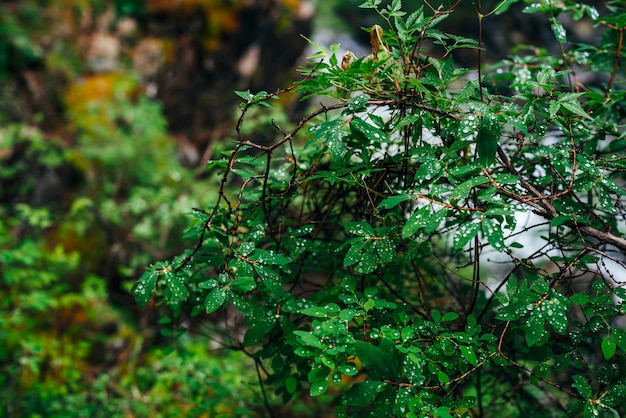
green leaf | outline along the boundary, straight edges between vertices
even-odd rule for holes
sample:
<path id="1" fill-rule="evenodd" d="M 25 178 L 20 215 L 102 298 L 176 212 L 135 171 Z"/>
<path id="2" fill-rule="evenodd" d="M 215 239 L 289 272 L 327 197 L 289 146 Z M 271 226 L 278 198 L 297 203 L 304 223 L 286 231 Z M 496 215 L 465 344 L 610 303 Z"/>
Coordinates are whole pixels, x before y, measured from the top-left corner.
<path id="1" fill-rule="evenodd" d="M 410 199 L 410 195 L 409 195 L 405 193 L 389 197 L 384 199 L 378 204 L 377 208 L 382 209 L 391 209 L 398 205 L 399 204 L 409 199 Z"/>
<path id="2" fill-rule="evenodd" d="M 479 219 L 475 219 L 466 222 L 460 225 L 455 234 L 453 238 L 453 249 L 457 250 L 462 248 L 471 240 L 475 237 L 481 228 L 481 223 Z"/>
<path id="3" fill-rule="evenodd" d="M 454 62 L 451 54 L 449 57 L 444 63 L 441 70 L 441 77 L 444 84 L 448 84 L 452 79 L 454 75 L 455 65 L 454 67 Z"/>
<path id="4" fill-rule="evenodd" d="M 591 398 L 592 394 L 592 390 L 591 386 L 584 376 L 578 375 L 573 375 L 572 378 L 575 383 L 572 384 L 572 387 L 574 387 L 582 397 L 587 399 Z"/>
<path id="5" fill-rule="evenodd" d="M 457 132 L 459 139 L 464 139 L 471 136 L 476 133 L 479 127 L 481 122 L 480 118 L 471 113 L 464 116 L 459 123 L 458 127 Z"/>
<path id="6" fill-rule="evenodd" d="M 551 28 L 555 36 L 555 37 L 559 43 L 563 43 L 567 42 L 566 30 L 563 26 L 559 20 L 553 19 L 551 26 Z"/>
<path id="7" fill-rule="evenodd" d="M 432 320 L 437 324 L 439 324 L 442 318 L 440 310 L 434 309 L 431 312 Z"/>
<path id="8" fill-rule="evenodd" d="M 478 359 L 475 352 L 473 351 L 471 347 L 460 345 L 459 348 L 463 357 L 473 366 L 476 367 L 478 363 Z"/>
<path id="9" fill-rule="evenodd" d="M 227 298 L 227 293 L 225 288 L 215 288 L 208 294 L 205 300 L 204 306 L 207 314 L 214 312 L 220 308 L 223 305 Z"/>
<path id="10" fill-rule="evenodd" d="M 392 261 L 396 253 L 396 243 L 393 239 L 389 238 L 383 238 L 376 241 L 375 246 L 381 262 L 388 263 Z"/>
<path id="11" fill-rule="evenodd" d="M 464 181 L 460 184 L 456 185 L 450 196 L 454 199 L 463 199 L 467 197 L 470 193 L 473 188 L 479 185 L 484 184 L 489 182 L 488 178 L 482 175 L 478 175 L 468 179 Z"/>
<path id="12" fill-rule="evenodd" d="M 325 346 L 318 337 L 311 333 L 306 331 L 298 330 L 293 331 L 293 333 L 300 338 L 299 339 L 302 343 L 306 345 L 314 348 L 323 349 Z"/>
<path id="13" fill-rule="evenodd" d="M 285 389 L 286 389 L 288 393 L 292 394 L 296 392 L 298 381 L 297 383 L 297 379 L 293 376 L 290 376 L 286 379 L 285 384 Z"/>
<path id="14" fill-rule="evenodd" d="M 375 143 L 387 142 L 388 139 L 386 134 L 382 131 L 366 122 L 358 117 L 354 116 L 350 122 L 351 128 L 361 133 L 369 140 Z"/>
<path id="15" fill-rule="evenodd" d="M 439 177 L 440 173 L 442 172 L 443 166 L 442 162 L 432 156 L 428 156 L 420 165 L 414 176 L 415 179 L 422 182 L 430 182 Z"/>
<path id="16" fill-rule="evenodd" d="M 499 15 L 505 13 L 510 7 L 512 5 L 522 0 L 501 0 L 494 8 L 493 10 L 496 15 Z"/>
<path id="17" fill-rule="evenodd" d="M 459 314 L 451 311 L 452 312 L 446 312 L 441 319 L 441 322 L 450 322 L 454 321 L 459 318 Z"/>
<path id="18" fill-rule="evenodd" d="M 300 312 L 305 315 L 306 315 L 319 318 L 326 318 L 329 316 L 326 310 L 320 307 L 311 307 L 303 309 Z"/>
<path id="19" fill-rule="evenodd" d="M 588 303 L 590 299 L 588 295 L 585 293 L 574 293 L 570 298 L 571 302 L 580 305 L 584 305 Z"/>
<path id="20" fill-rule="evenodd" d="M 486 113 L 483 117 L 480 124 L 480 128 L 476 140 L 477 146 L 478 160 L 483 167 L 488 167 L 496 162 L 496 157 L 497 147 L 500 137 L 500 133 L 501 127 L 496 117 L 490 113 Z"/>
<path id="21" fill-rule="evenodd" d="M 370 273 L 376 269 L 379 263 L 379 261 L 375 253 L 375 247 L 370 239 L 365 243 L 369 245 L 364 246 L 364 250 L 357 266 L 357 272 L 361 274 L 366 274 Z"/>
<path id="22" fill-rule="evenodd" d="M 281 279 L 279 273 L 272 268 L 267 266 L 261 265 L 256 265 L 254 268 L 257 273 L 260 277 L 263 283 L 267 288 L 270 293 L 274 295 L 282 295 L 284 292 L 284 287 Z"/>
<path id="23" fill-rule="evenodd" d="M 141 276 L 134 289 L 134 295 L 138 305 L 141 307 L 145 306 L 149 301 L 152 295 L 159 274 L 155 271 L 145 271 Z"/>
<path id="24" fill-rule="evenodd" d="M 350 364 L 346 364 L 344 365 L 338 366 L 338 370 L 343 374 L 350 376 L 353 376 L 359 373 L 357 369 L 354 365 Z"/>
<path id="25" fill-rule="evenodd" d="M 616 328 L 612 328 L 611 332 L 616 343 L 619 347 L 620 349 L 626 353 L 626 331 Z"/>
<path id="26" fill-rule="evenodd" d="M 444 371 L 438 370 L 437 373 L 438 379 L 440 383 L 445 384 L 449 383 L 450 381 L 450 379 L 448 375 Z"/>
<path id="27" fill-rule="evenodd" d="M 422 228 L 426 226 L 431 216 L 432 208 L 428 205 L 427 205 L 414 212 L 412 216 L 406 222 L 402 230 L 402 238 L 406 239 L 411 236 L 417 232 Z"/>
<path id="28" fill-rule="evenodd" d="M 369 372 L 383 379 L 396 379 L 398 371 L 396 369 L 395 362 L 389 358 L 389 352 L 385 352 L 371 343 L 360 341 L 356 341 L 354 346 L 356 353 L 362 364 Z"/>
<path id="29" fill-rule="evenodd" d="M 245 333 L 243 342 L 246 347 L 251 346 L 261 341 L 273 328 L 276 323 L 274 319 L 269 317 L 254 321 Z"/>
<path id="30" fill-rule="evenodd" d="M 378 393 L 385 387 L 385 383 L 372 380 L 366 380 L 366 381 L 355 384 L 341 397 L 341 402 L 343 405 L 354 406 L 362 406 L 372 402 Z"/>
<path id="31" fill-rule="evenodd" d="M 601 344 L 601 347 L 604 358 L 607 360 L 611 359 L 614 355 L 617 347 L 614 338 L 611 336 L 607 336 L 609 337 L 604 338 Z"/>
<path id="32" fill-rule="evenodd" d="M 343 263 L 344 267 L 350 266 L 362 261 L 363 257 L 362 258 L 363 251 L 372 245 L 372 241 L 359 239 L 352 242 L 350 249 L 346 253 Z"/>
<path id="33" fill-rule="evenodd" d="M 163 274 L 165 282 L 166 287 L 163 295 L 169 304 L 175 305 L 180 303 L 187 298 L 188 292 L 186 287 L 179 277 L 174 274 L 170 269 Z"/>
<path id="34" fill-rule="evenodd" d="M 343 113 L 345 115 L 361 112 L 367 111 L 366 105 L 370 98 L 370 96 L 366 94 L 359 94 L 350 101 L 347 106 Z"/>
<path id="35" fill-rule="evenodd" d="M 579 102 L 579 97 L 586 93 L 561 93 L 558 97 L 558 103 L 564 108 L 575 114 L 590 120 L 593 120 L 593 118 L 587 114 L 581 106 Z"/>
<path id="36" fill-rule="evenodd" d="M 288 257 L 284 255 L 277 253 L 272 250 L 267 250 L 256 248 L 254 253 L 249 256 L 249 260 L 258 262 L 259 264 L 272 265 L 276 265 L 283 266 L 290 263 L 292 260 Z"/>
<path id="37" fill-rule="evenodd" d="M 236 292 L 240 293 L 244 293 L 252 291 L 256 288 L 256 281 L 252 278 L 239 278 L 230 282 L 229 285 L 230 289 Z"/>
<path id="38" fill-rule="evenodd" d="M 489 243 L 495 250 L 501 252 L 505 249 L 503 233 L 501 227 L 494 219 L 490 218 L 485 218 L 482 223 L 482 231 L 485 237 L 486 236 Z"/>
<path id="39" fill-rule="evenodd" d="M 373 228 L 366 222 L 345 222 L 344 227 L 348 233 L 359 236 L 364 237 L 371 237 L 375 236 L 375 232 Z"/>
<path id="40" fill-rule="evenodd" d="M 536 308 L 531 312 L 531 314 L 525 325 L 525 337 L 527 345 L 531 347 L 538 343 L 544 336 L 544 332 L 546 332 L 544 328 L 545 321 L 542 314 L 540 309 Z"/>
<path id="41" fill-rule="evenodd" d="M 315 125 L 309 129 L 309 132 L 314 134 L 313 138 L 307 143 L 307 146 L 313 143 L 317 143 L 322 140 L 335 160 L 341 160 L 342 157 L 346 149 L 344 138 L 348 133 L 343 129 L 343 120 L 333 120 L 316 125 Z"/>
<path id="42" fill-rule="evenodd" d="M 310 391 L 310 395 L 313 396 L 318 396 L 323 394 L 327 391 L 328 387 L 328 379 L 326 378 L 322 378 L 324 379 L 319 379 L 311 383 Z"/>
<path id="43" fill-rule="evenodd" d="M 426 223 L 424 229 L 424 233 L 429 234 L 436 231 L 445 219 L 448 213 L 448 208 L 442 208 L 430 216 Z"/>

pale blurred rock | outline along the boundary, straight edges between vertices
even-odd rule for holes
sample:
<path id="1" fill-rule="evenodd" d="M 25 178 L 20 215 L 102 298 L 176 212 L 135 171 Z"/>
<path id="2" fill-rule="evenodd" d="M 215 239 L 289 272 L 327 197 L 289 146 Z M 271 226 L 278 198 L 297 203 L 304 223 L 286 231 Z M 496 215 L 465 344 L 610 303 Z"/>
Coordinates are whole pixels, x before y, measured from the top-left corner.
<path id="1" fill-rule="evenodd" d="M 118 67 L 120 51 L 121 51 L 120 42 L 118 38 L 109 34 L 95 33 L 90 37 L 86 53 L 86 62 L 89 68 L 95 72 L 104 72 L 116 70 Z"/>

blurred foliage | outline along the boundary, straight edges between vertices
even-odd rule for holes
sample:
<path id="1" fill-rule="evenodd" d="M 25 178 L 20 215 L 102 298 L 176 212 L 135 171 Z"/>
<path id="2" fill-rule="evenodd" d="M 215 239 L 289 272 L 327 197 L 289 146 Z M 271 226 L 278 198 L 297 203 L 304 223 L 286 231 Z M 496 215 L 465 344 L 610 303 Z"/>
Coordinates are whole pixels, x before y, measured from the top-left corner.
<path id="1" fill-rule="evenodd" d="M 203 326 L 208 336 L 183 332 L 181 325 L 157 320 L 156 312 L 167 317 L 170 308 L 153 304 L 142 310 L 137 309 L 128 291 L 139 271 L 150 261 L 180 253 L 184 240 L 179 233 L 191 222 L 187 212 L 215 194 L 218 183 L 210 176 L 199 177 L 184 158 L 186 141 L 170 134 L 162 105 L 149 91 L 151 79 L 133 61 L 138 34 L 125 18 L 147 19 L 147 13 L 154 13 L 155 1 L 25 0 L 0 3 L 0 387 L 0 417 L 164 416 L 263 416 L 257 372 L 245 354 L 215 351 L 220 345 L 212 342 L 212 334 L 219 331 L 218 325 Z M 233 22 L 241 2 L 184 2 L 217 10 Z M 177 10 L 161 10 L 163 23 L 176 18 Z M 206 36 L 221 37 L 227 28 L 213 26 Z M 294 7 L 299 2 L 286 2 L 285 7 Z"/>

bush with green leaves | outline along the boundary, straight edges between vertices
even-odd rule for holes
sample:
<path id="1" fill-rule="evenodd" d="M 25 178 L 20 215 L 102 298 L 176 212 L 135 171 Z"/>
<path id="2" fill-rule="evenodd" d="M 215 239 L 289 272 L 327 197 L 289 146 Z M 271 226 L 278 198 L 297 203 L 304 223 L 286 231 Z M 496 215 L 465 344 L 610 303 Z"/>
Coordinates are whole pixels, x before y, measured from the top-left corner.
<path id="1" fill-rule="evenodd" d="M 318 45 L 300 81 L 290 89 L 322 102 L 292 127 L 275 123 L 276 139 L 272 144 L 256 141 L 254 130 L 244 130 L 248 111 L 289 92 L 237 93 L 244 99 L 234 149 L 208 166 L 221 174 L 221 185 L 217 199 L 205 209 L 193 209 L 194 222 L 185 235 L 196 242 L 176 259 L 152 265 L 135 284 L 135 297 L 142 306 L 155 296 L 182 314 L 227 313 L 231 348 L 247 351 L 266 374 L 264 382 L 287 401 L 304 389 L 312 395 L 333 394 L 336 416 L 519 416 L 623 416 L 626 411 L 626 336 L 622 301 L 626 296 L 625 231 L 626 107 L 623 48 L 626 11 L 615 1 L 602 16 L 592 7 L 570 1 L 541 0 L 525 7 L 524 13 L 544 13 L 561 53 L 553 56 L 540 46 L 521 48 L 504 61 L 487 65 L 480 60 L 484 42 L 440 31 L 436 26 L 454 12 L 454 8 L 434 7 L 428 2 L 413 13 L 404 13 L 399 0 L 383 7 L 380 0 L 368 0 L 360 6 L 378 12 L 386 28 L 372 27 L 372 55 L 362 58 Z M 590 20 L 601 33 L 600 45 L 570 44 L 562 20 Z M 517 0 L 502 0 L 490 9 L 478 4 L 476 24 L 500 18 Z M 479 60 L 477 68 L 455 67 L 455 53 L 473 51 Z M 438 45 L 445 53 L 436 57 L 427 55 L 427 45 Z"/>

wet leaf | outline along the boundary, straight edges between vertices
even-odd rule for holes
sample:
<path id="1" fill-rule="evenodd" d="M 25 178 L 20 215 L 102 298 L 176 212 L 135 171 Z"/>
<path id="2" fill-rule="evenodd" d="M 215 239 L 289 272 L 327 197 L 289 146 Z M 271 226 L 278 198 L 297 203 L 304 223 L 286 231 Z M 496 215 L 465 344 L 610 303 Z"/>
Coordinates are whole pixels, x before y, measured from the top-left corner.
<path id="1" fill-rule="evenodd" d="M 145 271 L 141 276 L 139 280 L 134 289 L 134 295 L 138 305 L 142 307 L 146 305 L 150 299 L 154 290 L 155 285 L 159 274 L 155 271 Z"/>
<path id="2" fill-rule="evenodd" d="M 390 238 L 383 238 L 383 239 L 376 241 L 375 245 L 380 259 L 383 263 L 387 263 L 392 261 L 396 253 L 396 243 Z"/>
<path id="3" fill-rule="evenodd" d="M 344 222 L 344 227 L 348 233 L 362 237 L 370 237 L 375 236 L 375 232 L 373 228 L 366 222 Z"/>
<path id="4" fill-rule="evenodd" d="M 479 127 L 480 123 L 480 118 L 473 114 L 467 114 L 462 118 L 460 122 L 457 130 L 457 134 L 460 139 L 464 139 L 476 133 Z"/>
<path id="5" fill-rule="evenodd" d="M 476 219 L 464 223 L 460 225 L 455 234 L 453 238 L 453 249 L 457 250 L 462 248 L 471 240 L 475 237 L 481 228 L 481 224 L 480 220 Z"/>
<path id="6" fill-rule="evenodd" d="M 553 19 L 551 26 L 554 35 L 558 42 L 562 43 L 567 42 L 566 30 L 563 26 L 559 20 Z"/>
<path id="7" fill-rule="evenodd" d="M 366 122 L 358 117 L 354 116 L 351 120 L 350 124 L 352 129 L 354 129 L 361 133 L 369 140 L 375 143 L 387 142 L 388 138 L 386 134 L 382 131 Z"/>
<path id="8" fill-rule="evenodd" d="M 574 387 L 582 397 L 587 399 L 591 398 L 592 392 L 591 386 L 584 376 L 578 375 L 573 375 L 572 377 L 575 383 L 572 384 L 572 387 Z"/>
<path id="9" fill-rule="evenodd" d="M 354 406 L 363 406 L 373 401 L 373 400 L 385 385 L 384 383 L 367 379 L 366 381 L 355 384 L 341 397 L 341 402 L 343 405 Z"/>
<path id="10" fill-rule="evenodd" d="M 226 301 L 227 293 L 225 288 L 216 288 L 211 291 L 207 296 L 204 303 L 205 309 L 207 314 L 215 311 L 219 309 L 224 303 Z"/>
<path id="11" fill-rule="evenodd" d="M 484 235 L 487 239 L 490 245 L 497 251 L 501 252 L 505 249 L 503 233 L 501 227 L 494 219 L 490 218 L 486 218 L 482 223 L 482 231 Z"/>
<path id="12" fill-rule="evenodd" d="M 253 278 L 238 278 L 229 283 L 229 287 L 234 291 L 240 293 L 244 293 L 252 291 L 256 288 L 256 284 Z"/>
<path id="13" fill-rule="evenodd" d="M 256 265 L 255 270 L 260 277 L 263 283 L 267 288 L 270 293 L 274 295 L 280 295 L 284 293 L 284 287 L 280 277 L 279 273 L 272 268 L 267 266 L 260 265 Z"/>
<path id="14" fill-rule="evenodd" d="M 356 353 L 364 367 L 371 373 L 381 378 L 394 379 L 395 375 L 393 365 L 385 354 L 380 348 L 373 345 L 373 344 L 361 341 L 357 341 L 354 345 Z"/>
<path id="15" fill-rule="evenodd" d="M 257 343 L 261 341 L 272 329 L 276 323 L 274 319 L 270 317 L 268 317 L 256 321 L 251 324 L 250 325 L 244 336 L 244 345 L 248 347 Z"/>
<path id="16" fill-rule="evenodd" d="M 428 219 L 424 228 L 424 233 L 429 234 L 438 230 L 438 229 L 441 224 L 445 219 L 448 214 L 448 209 L 444 208 L 439 210 L 438 210 L 431 215 Z"/>
<path id="17" fill-rule="evenodd" d="M 417 232 L 427 224 L 430 219 L 431 215 L 431 206 L 424 206 L 415 212 L 405 224 L 402 230 L 402 237 L 407 238 L 411 236 Z"/>
<path id="18" fill-rule="evenodd" d="M 311 333 L 306 331 L 296 330 L 292 332 L 297 336 L 298 336 L 300 341 L 304 344 L 314 348 L 323 349 L 325 346 L 318 337 Z"/>
<path id="19" fill-rule="evenodd" d="M 379 203 L 377 207 L 380 209 L 391 209 L 401 203 L 409 199 L 410 199 L 410 195 L 404 193 L 398 195 L 389 197 L 384 199 Z"/>
<path id="20" fill-rule="evenodd" d="M 347 252 L 344 258 L 343 265 L 346 267 L 362 261 L 363 256 L 362 255 L 363 251 L 373 244 L 370 240 L 359 240 L 352 243 L 350 248 Z"/>
<path id="21" fill-rule="evenodd" d="M 349 376 L 353 376 L 357 374 L 358 372 L 357 368 L 353 365 L 349 364 L 345 364 L 338 367 L 338 370 L 342 373 Z"/>
<path id="22" fill-rule="evenodd" d="M 626 331 L 617 328 L 613 328 L 611 331 L 614 339 L 617 345 L 622 351 L 626 352 Z"/>
<path id="23" fill-rule="evenodd" d="M 544 336 L 545 330 L 544 328 L 545 320 L 542 313 L 540 309 L 535 308 L 531 313 L 531 314 L 525 325 L 525 337 L 527 345 L 531 347 L 538 343 Z"/>
<path id="24" fill-rule="evenodd" d="M 359 94 L 350 101 L 347 106 L 343 113 L 345 115 L 362 112 L 366 110 L 365 104 L 366 105 L 370 98 L 370 96 L 366 94 Z"/>
<path id="25" fill-rule="evenodd" d="M 481 121 L 479 131 L 476 140 L 477 148 L 476 148 L 478 155 L 480 164 L 484 167 L 488 167 L 496 162 L 496 155 L 497 147 L 500 137 L 500 125 L 496 117 L 489 113 L 484 115 Z"/>
<path id="26" fill-rule="evenodd" d="M 248 257 L 251 261 L 255 261 L 261 264 L 272 265 L 276 265 L 283 266 L 290 263 L 292 260 L 288 257 L 284 255 L 278 253 L 272 250 L 266 250 L 257 248 L 252 255 Z"/>
<path id="27" fill-rule="evenodd" d="M 601 347 L 604 358 L 607 360 L 611 359 L 614 355 L 616 351 L 617 346 L 615 341 L 612 336 L 607 336 L 609 337 L 604 338 L 601 344 Z"/>

